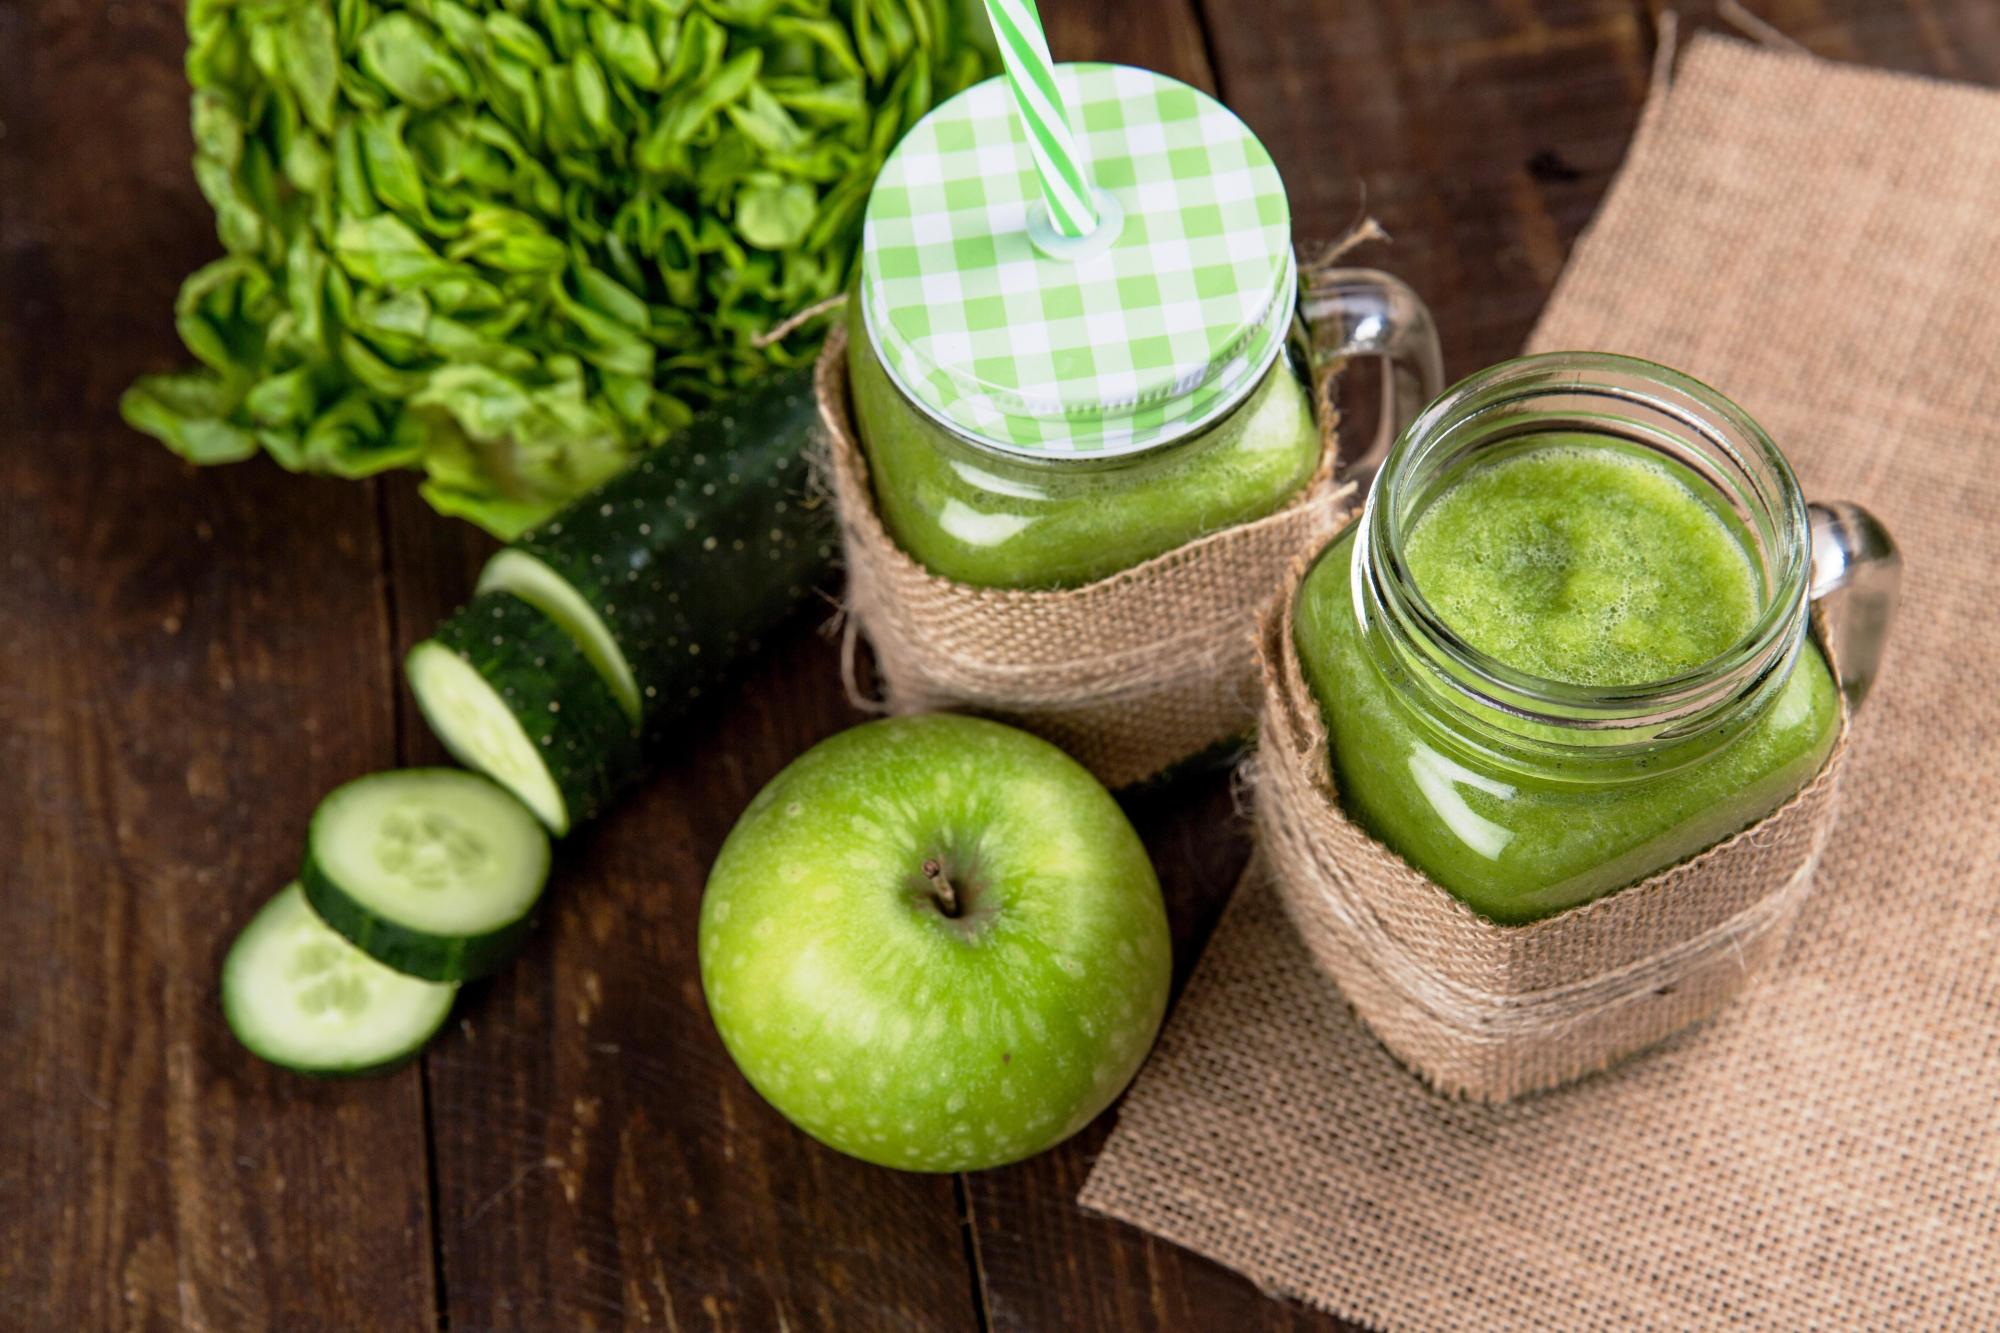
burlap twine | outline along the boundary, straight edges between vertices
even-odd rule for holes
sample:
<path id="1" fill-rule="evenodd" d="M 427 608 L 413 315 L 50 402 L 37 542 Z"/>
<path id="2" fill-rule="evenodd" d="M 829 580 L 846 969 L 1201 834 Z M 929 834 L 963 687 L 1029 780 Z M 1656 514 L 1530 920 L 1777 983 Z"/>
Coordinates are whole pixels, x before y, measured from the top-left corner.
<path id="1" fill-rule="evenodd" d="M 1862 500 L 1892 528 L 1907 558 L 1903 605 L 1883 675 L 1852 727 L 1837 825 L 1788 944 L 1748 997 L 1606 1074 L 1498 1107 L 1436 1095 L 1382 1047 L 1320 970 L 1266 879 L 1248 878 L 1207 949 L 1087 1184 L 1082 1199 L 1325 1309 L 1385 1329 L 2000 1329 L 2000 586 L 2000 97 L 1980 90 L 1810 60 L 1706 36 L 1694 41 L 1556 292 L 1531 346 L 1625 351 L 1684 369 L 1730 393 L 1781 442 L 1810 496 Z"/>
<path id="2" fill-rule="evenodd" d="M 1335 979 L 1361 1019 L 1402 1060 L 1443 1092 L 1495 1103 L 1556 1086 L 1608 1066 L 1715 1012 L 1777 955 L 1811 887 L 1814 869 L 1835 817 L 1846 730 L 1818 775 L 1780 809 L 1722 844 L 1621 892 L 1527 925 L 1498 925 L 1469 909 L 1352 822 L 1338 805 L 1322 714 L 1306 682 L 1293 636 L 1293 608 L 1310 560 L 1300 557 L 1259 634 L 1264 698 L 1252 784 L 1258 849 L 1280 901 L 1315 959 Z"/>
<path id="3" fill-rule="evenodd" d="M 846 658 L 850 692 L 864 706 L 852 672 L 855 630 L 869 639 L 886 711 L 904 713 L 948 709 L 976 712 L 1013 723 L 1055 742 L 1114 789 L 1156 776 L 1177 762 L 1247 733 L 1255 714 L 1257 672 L 1252 635 L 1256 605 L 1281 576 L 1293 552 L 1334 532 L 1354 488 L 1334 481 L 1334 416 L 1322 414 L 1323 451 L 1319 470 L 1296 499 L 1272 515 L 1206 536 L 1088 586 L 1058 591 L 976 588 L 935 576 L 899 548 L 882 525 L 850 417 L 845 326 L 835 326 L 821 355 L 815 379 L 828 439 L 826 472 L 835 493 L 848 578 Z"/>

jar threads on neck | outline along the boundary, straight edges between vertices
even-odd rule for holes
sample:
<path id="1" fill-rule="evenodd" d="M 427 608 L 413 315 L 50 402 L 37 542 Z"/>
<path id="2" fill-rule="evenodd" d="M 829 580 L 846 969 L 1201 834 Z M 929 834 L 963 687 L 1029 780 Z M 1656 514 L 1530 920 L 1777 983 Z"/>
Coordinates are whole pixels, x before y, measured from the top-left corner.
<path id="1" fill-rule="evenodd" d="M 1511 767 L 1589 770 L 1594 781 L 1611 766 L 1632 772 L 1631 756 L 1649 756 L 1644 771 L 1656 773 L 1698 759 L 1735 730 L 1731 723 L 1759 710 L 1785 681 L 1806 634 L 1810 544 L 1805 504 L 1793 472 L 1769 437 L 1735 404 L 1705 385 L 1653 363 L 1605 354 L 1558 353 L 1510 361 L 1460 383 L 1440 398 L 1407 430 L 1381 472 L 1360 521 L 1352 573 L 1354 607 L 1379 664 L 1411 682 L 1403 697 L 1430 728 Z M 1446 622 L 1412 576 L 1405 544 L 1424 511 L 1471 468 L 1491 464 L 1556 436 L 1581 439 L 1657 461 L 1686 478 L 1738 535 L 1760 585 L 1760 613 L 1741 639 L 1716 657 L 1669 678 L 1632 684 L 1586 685 L 1529 674 L 1482 651 Z"/>

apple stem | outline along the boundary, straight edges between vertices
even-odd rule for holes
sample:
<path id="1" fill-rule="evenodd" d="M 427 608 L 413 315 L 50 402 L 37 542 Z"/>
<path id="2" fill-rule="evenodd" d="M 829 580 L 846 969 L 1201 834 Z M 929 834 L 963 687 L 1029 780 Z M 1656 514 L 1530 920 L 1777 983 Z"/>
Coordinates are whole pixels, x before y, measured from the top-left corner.
<path id="1" fill-rule="evenodd" d="M 957 893 L 946 874 L 940 861 L 935 858 L 927 858 L 922 865 L 923 873 L 930 882 L 932 890 L 944 915 L 949 918 L 957 918 L 960 910 Z"/>

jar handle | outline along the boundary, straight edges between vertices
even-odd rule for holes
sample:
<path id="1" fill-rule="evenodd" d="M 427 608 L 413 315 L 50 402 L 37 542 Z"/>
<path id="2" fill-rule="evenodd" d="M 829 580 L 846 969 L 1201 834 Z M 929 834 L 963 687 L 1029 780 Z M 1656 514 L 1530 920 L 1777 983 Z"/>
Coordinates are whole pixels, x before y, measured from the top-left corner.
<path id="1" fill-rule="evenodd" d="M 1329 380 L 1351 358 L 1369 356 L 1382 358 L 1382 402 L 1374 438 L 1358 456 L 1337 460 L 1336 479 L 1355 481 L 1364 494 L 1400 433 L 1444 387 L 1442 357 L 1436 325 L 1426 305 L 1408 285 L 1390 274 L 1366 268 L 1326 268 L 1304 273 L 1299 306 L 1310 348 L 1309 362 L 1317 407 L 1327 405 Z"/>
<path id="2" fill-rule="evenodd" d="M 1902 570 L 1901 555 L 1885 527 L 1869 511 L 1849 502 L 1815 503 L 1808 504 L 1812 560 L 1810 597 L 1826 614 L 1834 665 L 1850 709 L 1858 709 L 1875 681 L 1899 596 Z"/>

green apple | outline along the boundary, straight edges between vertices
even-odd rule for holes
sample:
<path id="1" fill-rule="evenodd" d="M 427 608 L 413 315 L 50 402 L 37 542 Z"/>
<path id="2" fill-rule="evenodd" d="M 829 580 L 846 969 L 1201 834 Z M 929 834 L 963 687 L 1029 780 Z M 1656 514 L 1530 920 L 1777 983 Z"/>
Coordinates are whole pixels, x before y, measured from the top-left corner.
<path id="1" fill-rule="evenodd" d="M 792 1122 L 827 1145 L 873 1163 L 909 1170 L 952 1171 L 991 1167 L 1038 1153 L 1083 1127 L 1124 1088 L 1151 1046 L 1166 1006 L 1172 950 L 1158 882 L 1141 842 L 1115 801 L 1085 769 L 1048 742 L 991 721 L 941 714 L 876 721 L 834 736 L 799 757 L 758 794 L 728 838 L 710 875 L 699 923 L 700 970 L 710 1012 L 730 1054 L 753 1086 Z"/>

